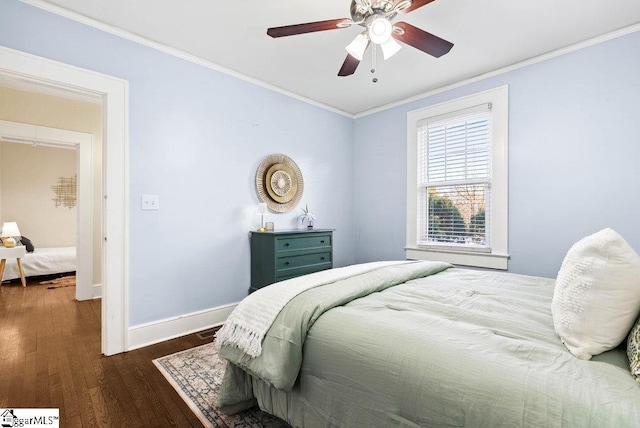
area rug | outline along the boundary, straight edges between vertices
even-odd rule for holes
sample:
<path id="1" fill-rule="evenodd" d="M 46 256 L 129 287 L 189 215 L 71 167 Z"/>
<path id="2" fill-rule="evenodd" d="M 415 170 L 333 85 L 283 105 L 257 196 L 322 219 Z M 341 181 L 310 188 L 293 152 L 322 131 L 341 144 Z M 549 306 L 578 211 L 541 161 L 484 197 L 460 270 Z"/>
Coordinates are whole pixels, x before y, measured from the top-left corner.
<path id="1" fill-rule="evenodd" d="M 69 275 L 71 276 L 66 276 L 58 278 L 51 280 L 44 281 L 40 281 L 39 284 L 48 284 L 47 289 L 51 289 L 67 287 L 74 286 L 76 285 L 76 275 Z"/>
<path id="2" fill-rule="evenodd" d="M 257 407 L 231 416 L 220 413 L 215 406 L 217 402 L 219 389 L 224 373 L 226 362 L 219 357 L 212 343 L 211 343 L 153 360 L 153 362 L 195 414 L 206 427 L 289 427 L 285 422 L 262 411 Z"/>

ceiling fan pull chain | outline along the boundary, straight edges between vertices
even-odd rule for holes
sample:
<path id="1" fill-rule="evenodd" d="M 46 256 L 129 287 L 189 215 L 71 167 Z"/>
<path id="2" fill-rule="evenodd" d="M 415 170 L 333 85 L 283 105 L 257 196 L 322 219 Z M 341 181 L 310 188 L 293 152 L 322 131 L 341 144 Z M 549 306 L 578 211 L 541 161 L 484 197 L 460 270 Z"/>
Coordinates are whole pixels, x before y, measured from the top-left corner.
<path id="1" fill-rule="evenodd" d="M 375 73 L 376 69 L 376 57 L 377 45 L 374 43 L 372 43 L 372 47 L 371 52 L 372 52 L 371 57 L 371 66 L 372 66 L 371 70 L 370 70 L 372 74 Z M 372 80 L 373 83 L 376 83 L 378 80 L 375 76 Z"/>

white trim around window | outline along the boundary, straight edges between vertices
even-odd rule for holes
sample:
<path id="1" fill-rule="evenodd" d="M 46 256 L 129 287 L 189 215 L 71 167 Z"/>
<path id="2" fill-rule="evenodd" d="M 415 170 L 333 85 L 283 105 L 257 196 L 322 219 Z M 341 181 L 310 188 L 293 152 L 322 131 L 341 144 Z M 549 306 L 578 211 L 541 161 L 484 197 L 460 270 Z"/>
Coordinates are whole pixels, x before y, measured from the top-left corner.
<path id="1" fill-rule="evenodd" d="M 508 86 L 503 86 L 491 90 L 409 112 L 407 118 L 407 206 L 406 257 L 410 259 L 446 261 L 453 264 L 507 270 L 508 264 Z M 455 117 L 458 113 L 462 116 L 471 109 L 484 104 L 490 106 L 491 114 L 491 195 L 490 206 L 486 207 L 491 217 L 490 231 L 491 241 L 489 251 L 479 251 L 471 245 L 468 249 L 463 245 L 452 247 L 419 245 L 418 216 L 418 194 L 421 190 L 418 185 L 419 158 L 418 153 L 418 127 L 428 121 L 445 117 Z"/>

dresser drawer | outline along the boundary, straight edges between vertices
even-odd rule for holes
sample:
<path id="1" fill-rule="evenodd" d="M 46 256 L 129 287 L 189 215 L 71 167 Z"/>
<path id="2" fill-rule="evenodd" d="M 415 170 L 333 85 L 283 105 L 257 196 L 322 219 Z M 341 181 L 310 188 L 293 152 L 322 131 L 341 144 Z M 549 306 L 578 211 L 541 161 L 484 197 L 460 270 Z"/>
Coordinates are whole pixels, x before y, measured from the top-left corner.
<path id="1" fill-rule="evenodd" d="M 331 252 L 320 253 L 289 257 L 282 258 L 277 260 L 276 280 L 279 281 L 331 268 L 332 267 Z"/>
<path id="2" fill-rule="evenodd" d="M 331 263 L 331 252 L 320 252 L 318 253 L 306 254 L 287 256 L 289 257 L 279 257 L 276 262 L 276 268 L 279 273 L 282 270 L 291 269 L 311 265 L 326 263 Z"/>
<path id="3" fill-rule="evenodd" d="M 280 237 L 275 240 L 276 250 L 277 252 L 288 251 L 296 251 L 305 249 L 326 247 L 327 248 L 331 248 L 331 237 L 330 233 L 325 235 L 302 236 L 290 237 Z"/>

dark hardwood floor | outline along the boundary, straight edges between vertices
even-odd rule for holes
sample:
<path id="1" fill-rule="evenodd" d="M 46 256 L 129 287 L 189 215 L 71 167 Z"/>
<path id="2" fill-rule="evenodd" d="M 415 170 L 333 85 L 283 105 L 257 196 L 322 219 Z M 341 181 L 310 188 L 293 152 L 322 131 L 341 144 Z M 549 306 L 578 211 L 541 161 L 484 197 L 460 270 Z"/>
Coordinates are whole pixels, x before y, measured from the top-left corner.
<path id="1" fill-rule="evenodd" d="M 46 285 L 31 280 L 24 289 L 18 281 L 3 285 L 0 289 L 0 408 L 59 408 L 60 427 L 167 427 L 202 427 L 201 423 L 152 363 L 152 359 L 210 342 L 212 339 L 201 339 L 194 334 L 110 357 L 101 356 L 101 300 L 79 302 L 75 300 L 75 287 L 48 289 Z"/>

